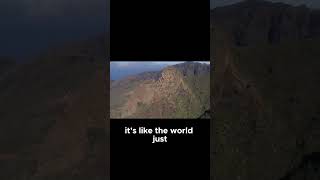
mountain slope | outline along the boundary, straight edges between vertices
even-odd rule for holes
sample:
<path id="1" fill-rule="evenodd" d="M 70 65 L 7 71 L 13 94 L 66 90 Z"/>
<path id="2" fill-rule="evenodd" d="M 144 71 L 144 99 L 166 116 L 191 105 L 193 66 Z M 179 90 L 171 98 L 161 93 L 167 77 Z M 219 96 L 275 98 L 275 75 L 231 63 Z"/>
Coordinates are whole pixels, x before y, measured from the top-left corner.
<path id="1" fill-rule="evenodd" d="M 167 67 L 158 72 L 148 72 L 139 74 L 134 76 L 130 76 L 126 78 L 112 83 L 110 91 L 110 102 L 111 118 L 191 118 L 198 117 L 206 110 L 210 109 L 209 93 L 210 85 L 209 81 L 210 75 L 209 65 L 198 63 L 183 63 Z"/>
<path id="2" fill-rule="evenodd" d="M 1 168 L 0 177 L 4 179 L 92 179 L 107 177 L 107 139 L 106 116 L 107 103 L 106 96 L 105 77 L 106 37 L 100 37 L 91 41 L 82 42 L 55 50 L 38 57 L 35 61 L 17 66 L 14 73 L 10 73 L 6 78 L 0 81 L 0 115 L 1 119 L 0 126 L 0 142 L 1 146 L 0 155 L 0 164 Z"/>
<path id="3" fill-rule="evenodd" d="M 211 155 L 213 166 L 211 177 L 219 180 L 240 179 L 252 180 L 305 179 L 301 176 L 318 177 L 319 171 L 309 172 L 310 168 L 300 166 L 305 156 L 313 153 L 320 152 L 320 137 L 319 110 L 320 100 L 318 94 L 320 90 L 319 83 L 319 70 L 320 64 L 318 60 L 320 56 L 319 50 L 320 40 L 315 30 L 319 23 L 315 23 L 315 11 L 300 7 L 294 7 L 279 3 L 271 3 L 264 1 L 256 1 L 252 0 L 230 6 L 214 9 L 211 24 L 212 40 L 211 54 L 215 62 L 213 93 L 213 100 L 215 107 L 215 119 L 212 124 Z M 273 29 L 277 37 L 269 34 Z M 320 161 L 311 163 L 314 168 Z"/>

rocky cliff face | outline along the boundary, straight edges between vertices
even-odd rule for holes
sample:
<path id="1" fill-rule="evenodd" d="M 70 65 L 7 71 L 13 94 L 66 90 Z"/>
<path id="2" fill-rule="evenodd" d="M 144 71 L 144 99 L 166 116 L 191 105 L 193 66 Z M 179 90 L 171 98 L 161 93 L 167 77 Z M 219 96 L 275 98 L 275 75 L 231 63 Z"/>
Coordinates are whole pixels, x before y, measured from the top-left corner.
<path id="1" fill-rule="evenodd" d="M 166 94 L 167 98 L 168 97 L 175 95 L 179 90 L 186 91 L 188 91 L 188 87 L 185 84 L 182 75 L 182 73 L 176 69 L 172 67 L 170 67 L 165 69 L 161 72 L 161 76 L 159 80 L 159 81 L 156 82 L 155 87 L 158 88 L 158 92 L 160 97 L 160 93 Z"/>

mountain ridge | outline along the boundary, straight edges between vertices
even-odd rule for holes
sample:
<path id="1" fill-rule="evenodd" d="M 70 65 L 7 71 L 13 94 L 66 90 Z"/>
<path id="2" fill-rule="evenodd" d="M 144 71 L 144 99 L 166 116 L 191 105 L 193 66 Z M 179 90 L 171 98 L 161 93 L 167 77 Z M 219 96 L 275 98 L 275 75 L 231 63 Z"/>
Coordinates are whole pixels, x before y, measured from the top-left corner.
<path id="1" fill-rule="evenodd" d="M 310 9 L 305 6 L 293 6 L 283 3 L 275 3 L 267 1 L 259 1 L 253 0 L 251 1 L 243 1 L 239 3 L 221 7 L 214 8 L 211 12 L 211 28 L 218 28 L 218 30 L 223 31 L 228 34 L 228 35 L 236 46 L 247 46 L 265 43 L 271 44 L 293 40 L 299 40 L 309 38 L 320 37 L 320 24 L 319 26 L 320 15 L 319 10 Z"/>
<path id="2" fill-rule="evenodd" d="M 117 82 L 112 83 L 111 88 L 111 98 L 110 102 L 111 112 L 111 118 L 135 118 L 139 117 L 156 118 L 162 118 L 179 117 L 186 118 L 188 114 L 185 109 L 191 107 L 185 107 L 185 102 L 179 102 L 182 104 L 176 104 L 178 101 L 183 99 L 181 95 L 192 95 L 191 99 L 196 101 L 194 89 L 190 88 L 190 82 L 188 82 L 186 78 L 196 77 L 205 76 L 209 76 L 209 65 L 204 65 L 200 63 L 183 63 L 175 65 L 169 66 L 157 72 L 147 72 L 125 78 Z M 203 74 L 198 74 L 199 69 L 195 72 L 196 68 L 190 69 L 189 65 L 197 67 L 205 66 Z M 124 96 L 128 98 L 123 98 L 124 104 L 117 108 L 116 105 L 119 97 Z M 127 87 L 128 82 L 137 83 L 131 87 Z M 208 110 L 209 103 L 208 102 L 205 106 Z M 120 91 L 125 91 L 117 95 L 115 94 Z M 147 78 L 143 78 L 143 75 L 147 75 Z M 120 82 L 124 82 L 122 88 Z M 183 112 L 179 112 L 179 110 L 183 109 Z M 209 84 L 209 79 L 207 79 L 207 83 Z M 195 113 L 196 116 L 201 113 Z M 130 89 L 127 91 L 123 90 L 125 89 Z M 184 107 L 176 107 L 180 105 Z M 209 86 L 207 87 L 209 92 Z M 121 113 L 117 115 L 116 113 Z"/>

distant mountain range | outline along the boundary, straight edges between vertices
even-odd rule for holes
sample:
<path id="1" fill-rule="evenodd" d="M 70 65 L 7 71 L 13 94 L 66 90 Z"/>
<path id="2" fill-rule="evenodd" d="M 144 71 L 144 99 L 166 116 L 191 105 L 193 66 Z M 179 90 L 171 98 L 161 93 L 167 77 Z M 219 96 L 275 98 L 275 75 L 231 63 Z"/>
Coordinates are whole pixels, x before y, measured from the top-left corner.
<path id="1" fill-rule="evenodd" d="M 112 81 L 110 87 L 110 104 L 111 118 L 196 118 L 201 116 L 205 111 L 210 109 L 210 65 L 192 62 L 183 63 L 166 67 L 160 71 L 146 72 L 135 75 L 132 75 L 117 81 Z"/>

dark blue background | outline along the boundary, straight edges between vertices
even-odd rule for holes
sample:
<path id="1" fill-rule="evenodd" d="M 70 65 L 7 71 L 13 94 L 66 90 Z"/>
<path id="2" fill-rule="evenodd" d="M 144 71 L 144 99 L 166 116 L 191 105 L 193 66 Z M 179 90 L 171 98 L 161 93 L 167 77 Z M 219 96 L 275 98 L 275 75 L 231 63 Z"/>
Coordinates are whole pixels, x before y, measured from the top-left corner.
<path id="1" fill-rule="evenodd" d="M 0 5 L 0 56 L 14 56 L 22 59 L 26 56 L 39 54 L 43 51 L 50 47 L 55 47 L 60 46 L 65 43 L 89 39 L 103 33 L 105 33 L 108 28 L 108 18 L 109 6 L 108 0 L 77 0 L 45 0 L 41 1 L 37 0 L 1 0 Z"/>

